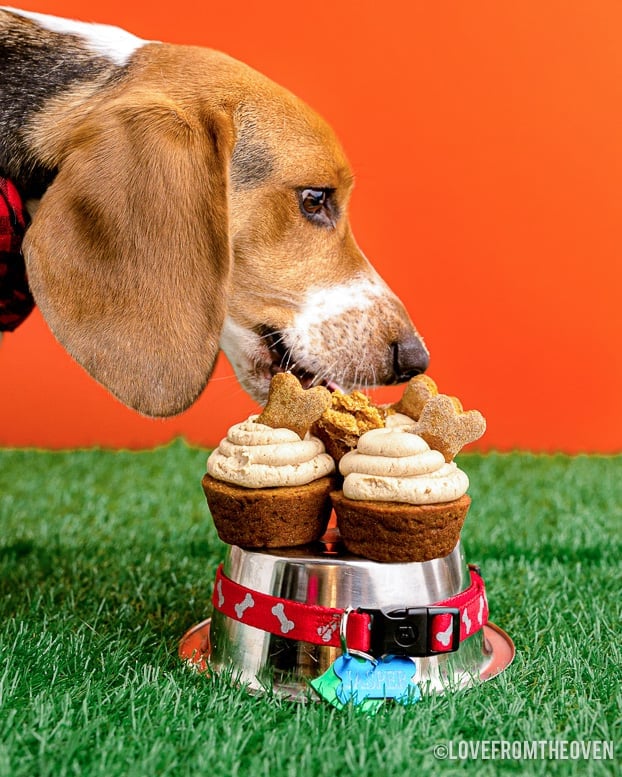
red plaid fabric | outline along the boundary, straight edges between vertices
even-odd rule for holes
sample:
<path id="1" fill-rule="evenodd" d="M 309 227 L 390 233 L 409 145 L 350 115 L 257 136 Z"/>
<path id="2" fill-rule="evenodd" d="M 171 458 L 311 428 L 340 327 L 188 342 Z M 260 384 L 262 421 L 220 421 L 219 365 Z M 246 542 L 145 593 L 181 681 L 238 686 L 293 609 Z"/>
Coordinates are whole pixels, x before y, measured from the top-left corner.
<path id="1" fill-rule="evenodd" d="M 35 304 L 27 282 L 25 263 L 21 250 L 26 224 L 22 201 L 14 185 L 8 179 L 0 178 L 0 331 L 12 331 L 23 322 L 33 309 Z"/>

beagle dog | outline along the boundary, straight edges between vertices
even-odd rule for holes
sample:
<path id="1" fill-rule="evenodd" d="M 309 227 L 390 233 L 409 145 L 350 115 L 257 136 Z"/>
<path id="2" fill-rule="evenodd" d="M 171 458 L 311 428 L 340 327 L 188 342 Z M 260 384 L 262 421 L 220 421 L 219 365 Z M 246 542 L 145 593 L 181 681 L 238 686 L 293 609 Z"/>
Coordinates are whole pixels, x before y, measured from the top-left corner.
<path id="1" fill-rule="evenodd" d="M 0 11 L 0 174 L 14 182 L 31 215 L 23 246 L 29 283 L 37 305 L 60 344 L 93 376 L 125 404 L 148 416 L 171 416 L 191 406 L 207 383 L 222 347 L 243 387 L 259 402 L 264 402 L 272 374 L 289 369 L 307 386 L 319 384 L 348 389 L 406 381 L 427 368 L 429 353 L 401 303 L 376 273 L 355 242 L 346 214 L 354 178 L 332 129 L 298 98 L 246 65 L 211 49 L 142 40 L 120 29 L 2 7 Z"/>

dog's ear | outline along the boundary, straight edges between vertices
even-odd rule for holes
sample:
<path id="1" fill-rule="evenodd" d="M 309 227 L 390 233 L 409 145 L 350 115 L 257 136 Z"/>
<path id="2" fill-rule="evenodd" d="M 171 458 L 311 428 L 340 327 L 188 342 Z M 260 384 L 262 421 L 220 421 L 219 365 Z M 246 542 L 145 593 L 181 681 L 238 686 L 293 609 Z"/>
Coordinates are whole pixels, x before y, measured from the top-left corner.
<path id="1" fill-rule="evenodd" d="M 56 338 L 88 372 L 125 404 L 149 416 L 168 416 L 183 411 L 199 396 L 213 370 L 226 309 L 226 293 L 231 267 L 228 215 L 228 169 L 235 137 L 231 118 L 222 112 L 183 106 L 161 94 L 133 92 L 101 104 L 74 131 L 56 177 L 42 199 L 24 243 L 29 281 L 36 301 Z"/>

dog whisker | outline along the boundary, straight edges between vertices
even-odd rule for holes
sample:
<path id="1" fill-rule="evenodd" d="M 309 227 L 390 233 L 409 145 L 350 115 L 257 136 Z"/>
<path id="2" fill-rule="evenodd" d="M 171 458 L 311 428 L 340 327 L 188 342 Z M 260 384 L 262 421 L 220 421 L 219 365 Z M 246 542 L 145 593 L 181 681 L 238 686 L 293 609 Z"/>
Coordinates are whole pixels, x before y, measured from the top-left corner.
<path id="1" fill-rule="evenodd" d="M 230 381 L 230 382 L 234 381 L 238 383 L 236 376 L 233 374 L 229 375 L 224 375 L 216 377 L 212 377 L 209 381 L 213 383 L 217 382 Z M 239 385 L 235 387 L 239 389 Z"/>
<path id="2" fill-rule="evenodd" d="M 338 376 L 339 372 L 338 368 L 339 362 L 336 357 L 331 363 L 324 368 L 321 372 L 316 375 L 316 380 L 317 384 L 339 383 Z"/>

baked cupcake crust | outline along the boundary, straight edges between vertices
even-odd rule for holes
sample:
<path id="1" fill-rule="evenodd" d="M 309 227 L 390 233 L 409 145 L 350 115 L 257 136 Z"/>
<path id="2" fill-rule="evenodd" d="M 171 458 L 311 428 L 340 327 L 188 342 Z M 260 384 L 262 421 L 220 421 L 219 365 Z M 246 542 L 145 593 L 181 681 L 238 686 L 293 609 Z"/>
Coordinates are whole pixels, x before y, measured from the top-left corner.
<path id="1" fill-rule="evenodd" d="M 365 432 L 375 428 L 385 427 L 385 412 L 380 408 L 372 404 L 368 397 L 359 391 L 354 391 L 350 394 L 344 394 L 339 391 L 334 391 L 331 397 L 331 405 L 313 425 L 310 431 L 324 443 L 327 452 L 337 463 L 348 452 L 356 448 L 358 440 Z"/>
<path id="2" fill-rule="evenodd" d="M 337 517 L 337 523 L 342 540 L 349 551 L 375 561 L 400 563 L 419 562 L 445 557 L 456 547 L 471 501 L 467 494 L 451 502 L 426 505 L 415 505 L 393 502 L 351 500 L 344 496 L 342 491 L 332 491 L 331 498 Z"/>
<path id="3" fill-rule="evenodd" d="M 251 489 L 223 482 L 205 474 L 201 483 L 220 539 L 228 544 L 249 548 L 289 547 L 307 544 L 316 541 L 325 533 L 331 511 L 330 493 L 336 488 L 337 479 L 329 475 L 302 486 Z"/>

